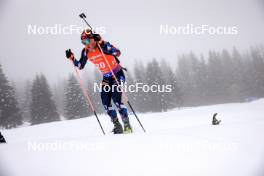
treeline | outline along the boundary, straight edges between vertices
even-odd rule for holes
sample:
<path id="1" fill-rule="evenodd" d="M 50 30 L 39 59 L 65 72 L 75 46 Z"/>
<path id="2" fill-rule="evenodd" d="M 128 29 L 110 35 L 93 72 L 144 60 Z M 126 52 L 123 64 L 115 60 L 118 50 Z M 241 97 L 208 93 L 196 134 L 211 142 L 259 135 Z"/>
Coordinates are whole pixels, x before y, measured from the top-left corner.
<path id="1" fill-rule="evenodd" d="M 175 66 L 163 60 L 154 59 L 145 65 L 140 62 L 136 62 L 133 69 L 130 68 L 126 74 L 127 80 L 127 86 L 139 83 L 150 86 L 155 85 L 159 86 L 166 85 L 171 85 L 171 92 L 159 92 L 143 91 L 141 88 L 139 92 L 127 92 L 129 98 L 135 109 L 139 112 L 159 112 L 166 111 L 173 108 L 187 106 L 195 106 L 234 102 L 244 102 L 264 97 L 264 52 L 263 47 L 250 48 L 250 51 L 242 54 L 234 48 L 231 52 L 224 50 L 222 52 L 210 51 L 206 57 L 202 56 L 198 56 L 192 53 L 179 56 Z M 26 122 L 32 125 L 42 123 L 67 119 L 75 119 L 85 117 L 92 115 L 87 106 L 86 101 L 78 82 L 73 74 L 70 74 L 66 80 L 61 80 L 54 87 L 50 87 L 47 80 L 43 74 L 36 75 L 35 79 L 24 84 L 24 88 L 17 88 L 11 85 L 4 74 L 0 65 L 0 126 L 3 128 L 11 128 L 16 127 Z M 102 75 L 97 71 L 91 73 L 83 73 L 83 79 L 85 82 L 85 87 L 88 91 L 95 105 L 95 108 L 98 113 L 104 113 L 99 92 L 94 92 L 94 83 L 100 84 Z"/>
<path id="2" fill-rule="evenodd" d="M 135 63 L 134 73 L 133 77 L 129 76 L 129 83 L 138 82 L 142 82 L 149 85 L 158 84 L 172 84 L 172 92 L 168 93 L 152 93 L 140 92 L 130 94 L 130 98 L 138 111 L 143 112 L 165 111 L 172 108 L 186 106 L 196 106 L 235 102 L 241 102 L 250 101 L 264 97 L 264 51 L 263 47 L 250 48 L 250 52 L 242 54 L 235 48 L 230 52 L 226 50 L 220 52 L 210 51 L 207 57 L 201 56 L 199 57 L 192 53 L 186 55 L 182 55 L 178 57 L 176 68 L 174 69 L 164 60 L 158 62 L 155 58 L 145 66 L 140 63 Z"/>

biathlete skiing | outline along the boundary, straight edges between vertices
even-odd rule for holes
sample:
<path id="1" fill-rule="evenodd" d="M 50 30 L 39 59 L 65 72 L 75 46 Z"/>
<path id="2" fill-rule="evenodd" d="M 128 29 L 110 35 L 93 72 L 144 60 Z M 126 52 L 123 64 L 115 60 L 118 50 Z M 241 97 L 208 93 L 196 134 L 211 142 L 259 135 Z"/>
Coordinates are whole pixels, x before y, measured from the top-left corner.
<path id="1" fill-rule="evenodd" d="M 87 29 L 82 32 L 81 37 L 81 41 L 84 46 L 81 53 L 81 57 L 78 61 L 75 57 L 71 49 L 66 50 L 66 57 L 72 61 L 75 67 L 79 69 L 83 69 L 88 61 L 89 61 L 96 65 L 103 75 L 101 91 L 101 98 L 103 106 L 107 113 L 110 117 L 114 125 L 113 132 L 115 134 L 127 133 L 131 133 L 132 129 L 130 124 L 128 115 L 128 111 L 122 100 L 122 91 L 120 91 L 119 85 L 125 82 L 125 76 L 122 67 L 118 58 L 121 54 L 120 50 L 108 42 L 103 40 L 99 34 L 95 34 L 89 29 Z M 116 110 L 112 105 L 112 101 L 117 108 L 122 120 L 124 129 L 118 119 Z M 104 86 L 108 86 L 110 89 L 104 89 Z M 117 84 L 116 79 L 118 82 Z"/>

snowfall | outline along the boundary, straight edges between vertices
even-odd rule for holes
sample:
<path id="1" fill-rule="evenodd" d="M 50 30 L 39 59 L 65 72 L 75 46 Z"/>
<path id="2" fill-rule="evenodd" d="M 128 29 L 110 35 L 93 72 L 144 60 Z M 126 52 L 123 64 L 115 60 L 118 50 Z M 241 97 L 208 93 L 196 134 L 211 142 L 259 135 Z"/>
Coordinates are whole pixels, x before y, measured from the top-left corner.
<path id="1" fill-rule="evenodd" d="M 162 176 L 183 176 L 187 175 L 216 176 L 264 176 L 264 98 L 250 103 L 237 103 L 176 109 L 167 112 L 138 114 L 146 130 L 145 134 L 133 115 L 129 116 L 135 133 L 116 135 L 111 134 L 112 126 L 109 118 L 105 115 L 98 115 L 106 132 L 106 136 L 102 134 L 94 116 L 75 120 L 63 121 L 31 126 L 27 126 L 9 130 L 1 130 L 8 143 L 0 145 L 0 176 L 7 176 Z M 211 125 L 212 117 L 215 112 L 222 121 L 220 125 L 216 126 Z"/>

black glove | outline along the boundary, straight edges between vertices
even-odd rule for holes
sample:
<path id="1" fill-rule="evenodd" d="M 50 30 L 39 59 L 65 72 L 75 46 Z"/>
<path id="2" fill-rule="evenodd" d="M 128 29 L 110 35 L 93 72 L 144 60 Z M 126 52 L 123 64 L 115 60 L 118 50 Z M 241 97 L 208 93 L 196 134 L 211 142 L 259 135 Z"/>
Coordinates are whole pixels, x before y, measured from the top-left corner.
<path id="1" fill-rule="evenodd" d="M 71 53 L 71 49 L 67 49 L 69 50 L 66 50 L 66 56 L 68 59 L 72 56 L 70 55 L 73 55 L 72 51 Z"/>
<path id="2" fill-rule="evenodd" d="M 121 68 L 127 72 L 127 68 L 121 66 Z"/>
<path id="3" fill-rule="evenodd" d="M 102 39 L 100 35 L 98 34 L 93 34 L 93 39 L 97 42 L 101 40 Z"/>

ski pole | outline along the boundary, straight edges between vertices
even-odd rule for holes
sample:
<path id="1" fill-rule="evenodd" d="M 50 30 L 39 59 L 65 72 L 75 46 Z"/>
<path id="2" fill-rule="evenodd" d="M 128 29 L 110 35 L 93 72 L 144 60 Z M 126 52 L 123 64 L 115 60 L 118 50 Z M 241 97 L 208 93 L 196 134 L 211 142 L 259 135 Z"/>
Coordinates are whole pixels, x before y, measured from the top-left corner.
<path id="1" fill-rule="evenodd" d="M 85 90 L 83 82 L 81 78 L 78 70 L 74 67 L 76 74 L 77 79 L 82 90 L 84 95 L 86 98 L 87 105 L 90 106 L 90 107 L 94 114 L 97 120 L 103 134 L 105 135 L 105 133 L 100 121 L 98 117 L 92 102 L 87 90 Z M 74 62 L 72 60 L 72 62 L 74 66 Z"/>
<path id="2" fill-rule="evenodd" d="M 138 117 L 136 113 L 129 100 L 127 96 L 123 90 L 123 88 L 124 87 L 120 86 L 120 84 L 116 76 L 111 68 L 109 63 L 100 45 L 97 42 L 97 46 L 102 54 L 103 57 L 115 80 L 119 87 L 121 87 L 121 91 L 124 96 L 125 100 L 129 106 L 135 116 L 143 131 L 146 132 L 146 131 Z M 83 13 L 82 13 L 78 16 L 81 18 L 82 18 L 89 28 L 92 30 L 92 29 L 91 25 L 87 22 L 85 18 L 86 18 L 86 15 Z"/>
<path id="3" fill-rule="evenodd" d="M 133 108 L 127 96 L 123 90 L 123 88 L 120 84 L 112 69 L 110 69 L 113 76 L 115 80 L 119 87 L 121 87 L 121 91 L 124 96 L 125 100 L 129 106 L 135 116 L 143 131 L 146 132 L 142 124 Z M 102 50 L 101 46 L 97 43 L 97 45 L 100 50 L 100 53 L 101 51 L 103 57 L 107 64 L 109 68 L 111 68 L 109 63 L 107 59 L 106 58 L 106 57 Z"/>

